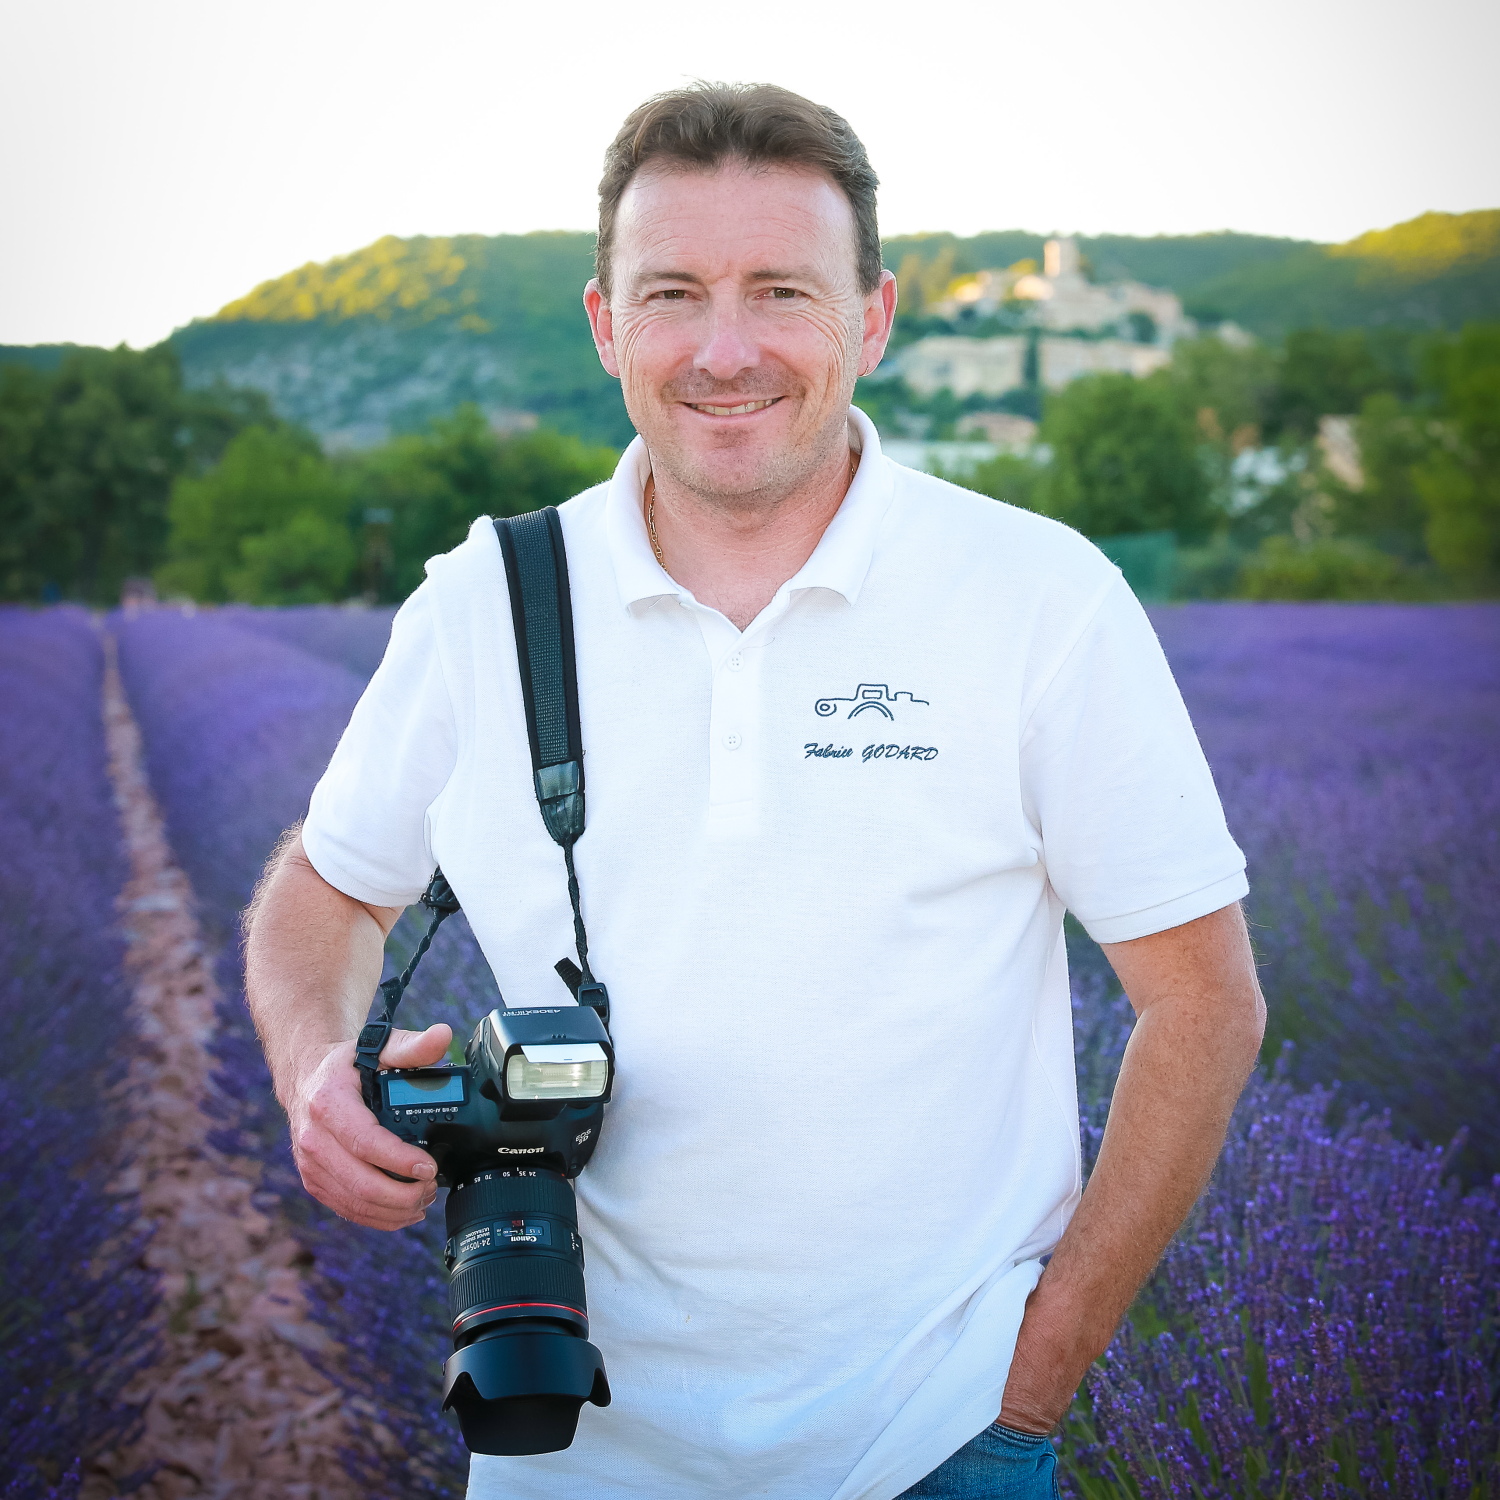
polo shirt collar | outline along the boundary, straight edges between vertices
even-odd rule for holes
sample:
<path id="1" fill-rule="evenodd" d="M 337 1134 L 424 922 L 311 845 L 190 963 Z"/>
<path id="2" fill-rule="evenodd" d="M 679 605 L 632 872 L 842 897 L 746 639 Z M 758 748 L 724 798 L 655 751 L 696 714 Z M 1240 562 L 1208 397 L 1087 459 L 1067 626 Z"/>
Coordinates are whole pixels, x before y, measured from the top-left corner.
<path id="1" fill-rule="evenodd" d="M 858 407 L 849 409 L 850 446 L 860 454 L 860 464 L 844 500 L 806 563 L 780 592 L 822 587 L 838 593 L 851 604 L 855 603 L 872 561 L 877 532 L 894 492 L 894 465 L 883 456 L 876 427 Z M 689 599 L 693 596 L 660 566 L 651 547 L 643 512 L 644 487 L 651 468 L 645 442 L 638 435 L 623 453 L 610 484 L 605 506 L 605 536 L 625 607 L 667 596 Z"/>

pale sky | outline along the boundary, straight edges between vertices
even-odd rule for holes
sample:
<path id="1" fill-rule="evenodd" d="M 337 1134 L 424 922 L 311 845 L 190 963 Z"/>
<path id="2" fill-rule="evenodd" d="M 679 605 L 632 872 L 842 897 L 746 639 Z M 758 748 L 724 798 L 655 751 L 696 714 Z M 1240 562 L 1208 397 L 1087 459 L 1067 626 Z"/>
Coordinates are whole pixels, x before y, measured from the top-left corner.
<path id="1" fill-rule="evenodd" d="M 695 77 L 777 81 L 841 111 L 862 135 L 880 175 L 883 232 L 1004 228 L 1147 234 L 1229 229 L 1336 241 L 1422 213 L 1500 206 L 1500 7 L 1491 0 L 1255 0 L 1076 0 L 1068 5 L 809 1 L 753 6 L 475 0 L 0 0 L 0 342 L 148 343 L 299 264 L 355 250 L 380 236 L 591 227 L 602 150 L 626 112 L 646 95 Z"/>

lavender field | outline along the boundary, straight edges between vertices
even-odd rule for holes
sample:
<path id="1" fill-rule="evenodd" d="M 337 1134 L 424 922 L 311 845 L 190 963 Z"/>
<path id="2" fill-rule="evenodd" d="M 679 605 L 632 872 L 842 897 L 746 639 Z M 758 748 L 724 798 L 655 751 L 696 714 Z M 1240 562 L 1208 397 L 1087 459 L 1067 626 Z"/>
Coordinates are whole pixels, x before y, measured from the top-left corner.
<path id="1" fill-rule="evenodd" d="M 1251 915 L 1272 1019 L 1265 1066 L 1240 1108 L 1221 1171 L 1072 1413 L 1062 1450 L 1066 1489 L 1081 1497 L 1500 1496 L 1500 1196 L 1500 688 L 1500 607 L 1203 604 L 1161 609 L 1153 617 L 1194 714 L 1252 873 Z M 239 989 L 235 921 L 276 834 L 296 817 L 385 641 L 390 612 L 230 608 L 187 617 L 165 609 L 111 622 L 156 795 L 220 956 L 218 1143 L 258 1162 L 266 1195 L 295 1226 L 315 1264 L 318 1316 L 332 1338 L 323 1368 L 350 1393 L 360 1494 L 392 1497 L 462 1495 L 466 1455 L 437 1409 L 437 1370 L 447 1350 L 438 1227 L 387 1236 L 332 1220 L 300 1193 Z M 0 616 L 0 667 L 46 656 L 51 689 L 79 702 L 28 724 L 29 741 L 6 754 L 6 795 L 50 741 L 86 750 L 92 634 L 80 615 Z M 110 908 L 112 868 L 96 811 L 86 839 L 31 842 L 33 870 L 8 869 L 4 1006 L 14 1035 L 35 1008 L 21 933 L 43 893 L 76 885 L 95 914 Z M 1096 949 L 1072 940 L 1085 1144 L 1097 1143 L 1129 1017 Z M 493 984 L 460 918 L 446 929 L 411 994 L 417 1018 L 451 1020 L 460 1034 L 493 1003 Z M 117 979 L 98 923 L 89 949 L 70 953 L 102 1014 L 118 1017 Z M 107 1413 L 58 1433 L 54 1481 Z M 5 1358 L 32 1332 L 8 1312 L 0 1330 Z M 413 937 L 404 921 L 390 947 L 404 954 Z M 23 1087 L 13 1058 L 2 1086 Z M 101 1041 L 82 1066 L 102 1069 Z"/>

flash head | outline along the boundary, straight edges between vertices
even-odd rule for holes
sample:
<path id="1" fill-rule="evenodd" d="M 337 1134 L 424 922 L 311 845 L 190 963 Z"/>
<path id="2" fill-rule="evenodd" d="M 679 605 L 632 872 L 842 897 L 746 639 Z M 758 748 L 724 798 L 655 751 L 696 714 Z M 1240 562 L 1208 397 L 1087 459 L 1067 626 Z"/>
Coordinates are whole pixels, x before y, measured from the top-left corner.
<path id="1" fill-rule="evenodd" d="M 583 1006 L 524 1008 L 499 1007 L 489 1013 L 476 1034 L 475 1042 L 489 1076 L 502 1081 L 503 1104 L 532 1105 L 549 1102 L 578 1103 L 609 1100 L 613 1080 L 614 1058 L 609 1036 L 596 1010 Z"/>
<path id="2" fill-rule="evenodd" d="M 523 1046 L 519 1054 L 513 1053 L 507 1059 L 505 1078 L 505 1095 L 519 1101 L 548 1100 L 591 1100 L 604 1098 L 609 1088 L 610 1063 L 601 1047 L 595 1043 L 562 1045 Z"/>

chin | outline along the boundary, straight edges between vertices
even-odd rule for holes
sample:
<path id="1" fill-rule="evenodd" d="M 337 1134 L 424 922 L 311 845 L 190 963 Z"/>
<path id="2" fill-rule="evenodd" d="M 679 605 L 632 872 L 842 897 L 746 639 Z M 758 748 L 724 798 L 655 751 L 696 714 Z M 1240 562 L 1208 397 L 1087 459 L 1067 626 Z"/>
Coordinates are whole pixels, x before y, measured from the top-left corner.
<path id="1" fill-rule="evenodd" d="M 755 496 L 784 484 L 797 468 L 785 455 L 736 455 L 730 460 L 727 455 L 683 453 L 677 478 L 701 495 L 730 500 L 737 496 Z"/>

